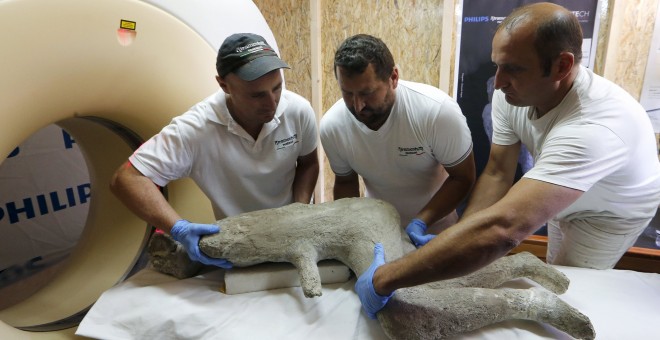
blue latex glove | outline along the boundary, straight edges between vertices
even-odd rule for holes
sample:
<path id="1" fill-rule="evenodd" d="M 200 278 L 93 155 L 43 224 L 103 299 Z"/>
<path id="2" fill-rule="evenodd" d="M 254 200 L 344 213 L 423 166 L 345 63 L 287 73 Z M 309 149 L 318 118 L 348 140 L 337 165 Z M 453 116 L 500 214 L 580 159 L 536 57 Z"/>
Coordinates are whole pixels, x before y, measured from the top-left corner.
<path id="1" fill-rule="evenodd" d="M 191 260 L 200 262 L 206 265 L 211 265 L 227 269 L 231 268 L 232 264 L 228 261 L 224 259 L 213 258 L 209 257 L 201 252 L 198 245 L 201 236 L 209 234 L 219 233 L 220 229 L 218 226 L 209 224 L 202 224 L 192 223 L 183 219 L 176 222 L 172 228 L 170 233 L 173 238 L 184 246 Z"/>
<path id="2" fill-rule="evenodd" d="M 437 235 L 430 234 L 426 234 L 427 226 L 422 220 L 418 219 L 413 219 L 406 228 L 405 230 L 414 245 L 418 248 L 424 245 L 434 238 Z"/>
<path id="3" fill-rule="evenodd" d="M 373 276 L 377 268 L 385 263 L 384 252 L 383 247 L 381 243 L 377 243 L 374 248 L 374 260 L 371 265 L 358 279 L 355 285 L 355 290 L 358 295 L 364 310 L 371 319 L 376 319 L 376 313 L 382 309 L 394 294 L 394 292 L 387 296 L 382 296 L 376 293 L 373 284 Z"/>

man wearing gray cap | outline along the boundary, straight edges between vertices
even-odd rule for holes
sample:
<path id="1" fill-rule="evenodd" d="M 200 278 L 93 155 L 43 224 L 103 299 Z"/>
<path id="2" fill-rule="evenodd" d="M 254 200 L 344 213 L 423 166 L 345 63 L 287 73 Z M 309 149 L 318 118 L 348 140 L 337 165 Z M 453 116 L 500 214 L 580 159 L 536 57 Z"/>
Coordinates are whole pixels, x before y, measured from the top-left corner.
<path id="1" fill-rule="evenodd" d="M 218 52 L 216 67 L 218 73 L 216 79 L 221 89 L 174 119 L 157 134 L 142 145 L 114 174 L 111 184 L 112 191 L 130 210 L 150 224 L 168 233 L 185 247 L 191 259 L 209 265 L 230 268 L 232 264 L 225 260 L 210 258 L 200 252 L 198 242 L 201 236 L 218 232 L 222 229 L 212 224 L 192 223 L 180 216 L 165 199 L 158 188 L 184 176 L 193 179 L 211 202 L 216 220 L 254 210 L 279 207 L 295 202 L 309 203 L 318 177 L 317 132 L 315 115 L 308 101 L 295 93 L 283 89 L 283 79 L 280 69 L 289 67 L 260 35 L 239 32 L 226 38 Z"/>

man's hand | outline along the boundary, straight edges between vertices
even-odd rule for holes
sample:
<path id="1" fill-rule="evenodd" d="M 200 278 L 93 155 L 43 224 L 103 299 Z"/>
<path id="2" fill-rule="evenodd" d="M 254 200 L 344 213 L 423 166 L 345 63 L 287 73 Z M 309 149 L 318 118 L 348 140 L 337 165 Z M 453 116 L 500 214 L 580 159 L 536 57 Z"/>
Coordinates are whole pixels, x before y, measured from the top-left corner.
<path id="1" fill-rule="evenodd" d="M 418 248 L 424 245 L 434 238 L 437 235 L 430 234 L 426 235 L 427 226 L 422 220 L 418 219 L 413 219 L 406 228 L 405 230 L 408 235 L 415 246 Z"/>
<path id="2" fill-rule="evenodd" d="M 377 243 L 374 248 L 374 260 L 371 265 L 358 279 L 355 285 L 355 289 L 359 297 L 363 307 L 368 316 L 372 319 L 376 319 L 376 313 L 382 309 L 395 292 L 393 292 L 387 296 L 382 296 L 376 293 L 373 284 L 373 277 L 376 269 L 385 263 L 384 251 L 381 243 Z"/>
<path id="3" fill-rule="evenodd" d="M 218 226 L 209 224 L 200 224 L 192 223 L 183 219 L 176 222 L 172 228 L 170 233 L 173 238 L 184 246 L 191 260 L 200 262 L 206 265 L 212 265 L 223 268 L 228 269 L 232 267 L 232 264 L 228 261 L 224 259 L 211 258 L 201 252 L 198 245 L 201 236 L 211 234 L 217 233 L 221 230 Z"/>

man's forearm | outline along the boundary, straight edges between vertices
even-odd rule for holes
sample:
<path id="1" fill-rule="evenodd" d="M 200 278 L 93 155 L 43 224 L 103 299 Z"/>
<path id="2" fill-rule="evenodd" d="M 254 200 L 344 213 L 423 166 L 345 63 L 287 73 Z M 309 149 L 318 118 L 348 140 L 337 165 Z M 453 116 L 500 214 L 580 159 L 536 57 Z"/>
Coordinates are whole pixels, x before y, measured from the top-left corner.
<path id="1" fill-rule="evenodd" d="M 451 213 L 469 194 L 476 180 L 476 173 L 474 161 L 474 155 L 471 151 L 464 160 L 452 167 L 445 169 L 449 175 L 438 190 L 417 215 L 417 216 L 428 225 L 432 224 Z"/>
<path id="2" fill-rule="evenodd" d="M 462 217 L 462 219 L 474 213 L 490 207 L 503 197 L 506 195 L 512 184 L 496 176 L 484 173 L 478 179 Z"/>
<path id="3" fill-rule="evenodd" d="M 449 228 L 422 247 L 391 263 L 381 266 L 375 273 L 373 280 L 376 291 L 382 295 L 388 294 L 396 289 L 439 280 L 455 278 L 476 271 L 500 257 L 505 255 L 532 233 L 542 223 L 574 203 L 584 193 L 581 191 L 541 181 L 523 178 L 512 187 L 503 198 L 491 206 L 463 217 L 458 223 Z"/>
<path id="4" fill-rule="evenodd" d="M 110 187 L 113 193 L 129 210 L 149 224 L 168 232 L 175 222 L 181 218 L 167 201 L 154 183 L 148 178 L 143 176 L 127 162 L 113 177 Z"/>
<path id="5" fill-rule="evenodd" d="M 491 206 L 505 196 L 513 184 L 516 171 L 518 157 L 520 152 L 521 142 L 510 145 L 505 145 L 491 144 L 491 150 L 487 165 L 478 179 L 462 217 L 464 218 Z"/>
<path id="6" fill-rule="evenodd" d="M 334 200 L 351 197 L 360 197 L 359 186 L 359 180 L 357 175 L 346 178 L 338 179 L 336 176 L 333 188 L 333 194 Z"/>
<path id="7" fill-rule="evenodd" d="M 409 287 L 435 281 L 456 278 L 473 272 L 485 266 L 500 257 L 505 255 L 515 246 L 515 242 L 508 238 L 505 228 L 476 214 L 470 221 L 462 221 L 448 229 L 425 245 L 399 259 L 384 265 L 377 270 L 374 276 L 373 281 L 376 292 L 381 295 L 387 295 L 398 288 Z"/>
<path id="8" fill-rule="evenodd" d="M 298 202 L 302 203 L 309 204 L 315 188 L 319 172 L 319 168 L 317 163 L 317 166 L 308 166 L 303 169 L 297 169 L 296 174 L 293 185 L 293 196 L 294 202 Z"/>
<path id="9" fill-rule="evenodd" d="M 319 165 L 316 150 L 308 155 L 302 157 L 297 161 L 296 171 L 292 187 L 294 202 L 309 204 L 315 189 L 319 173 Z"/>
<path id="10" fill-rule="evenodd" d="M 441 187 L 421 211 L 417 214 L 417 218 L 419 218 L 429 226 L 453 211 L 454 211 L 460 202 L 467 197 L 472 187 L 472 182 L 468 180 L 464 180 L 450 176 L 445 181 Z"/>

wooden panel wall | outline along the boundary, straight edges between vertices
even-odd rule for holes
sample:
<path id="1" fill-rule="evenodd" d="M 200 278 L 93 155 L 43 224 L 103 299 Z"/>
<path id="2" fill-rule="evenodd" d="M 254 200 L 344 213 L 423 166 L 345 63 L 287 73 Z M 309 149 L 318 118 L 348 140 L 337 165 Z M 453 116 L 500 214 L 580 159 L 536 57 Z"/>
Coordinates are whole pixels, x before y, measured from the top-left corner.
<path id="1" fill-rule="evenodd" d="M 636 99 L 640 98 L 648 57 L 658 4 L 658 0 L 610 0 L 610 6 L 613 6 L 611 20 L 608 48 L 605 52 L 604 76 L 623 87 Z"/>
<path id="2" fill-rule="evenodd" d="M 458 5 L 460 0 L 388 0 L 366 1 L 330 0 L 253 0 L 268 22 L 277 40 L 282 57 L 292 66 L 292 70 L 286 71 L 287 88 L 304 96 L 314 103 L 312 87 L 318 85 L 321 98 L 317 98 L 319 116 L 341 97 L 331 68 L 334 52 L 339 43 L 348 36 L 358 33 L 368 33 L 379 37 L 388 44 L 400 69 L 403 79 L 427 83 L 436 86 L 442 83 L 441 70 L 452 77 L 454 56 L 441 60 L 441 48 L 443 44 L 451 44 L 450 51 L 455 51 L 455 34 L 445 34 L 443 39 L 443 27 L 455 28 L 454 23 L 443 23 L 445 4 Z M 635 98 L 639 98 L 659 0 L 601 0 L 601 23 L 596 60 L 595 71 L 618 84 L 631 93 Z M 317 194 L 317 202 L 331 200 L 333 176 L 324 161 L 324 175 L 319 179 L 321 190 Z M 319 82 L 313 82 L 311 54 L 321 54 Z M 320 51 L 311 51 L 311 39 L 320 39 Z M 311 38 L 310 28 L 313 24 L 320 28 L 320 36 Z M 311 7 L 321 13 L 311 13 Z M 456 18 L 447 14 L 444 18 Z"/>
<path id="3" fill-rule="evenodd" d="M 310 8 L 309 1 L 297 0 L 252 0 L 261 11 L 272 31 L 277 43 L 281 58 L 290 65 L 292 69 L 284 71 L 286 88 L 306 98 L 311 101 L 311 69 L 310 16 Z"/>
<path id="4" fill-rule="evenodd" d="M 613 2 L 610 0 L 600 0 L 600 26 L 598 34 L 598 42 L 594 64 L 594 72 L 602 75 L 605 65 L 605 57 L 608 46 L 609 36 L 611 29 L 611 20 L 613 9 Z"/>
<path id="5" fill-rule="evenodd" d="M 370 34 L 381 38 L 389 47 L 399 68 L 401 78 L 431 84 L 438 86 L 441 66 L 450 67 L 450 65 L 440 65 L 440 51 L 442 35 L 442 0 L 416 0 L 353 1 L 339 0 L 323 0 L 321 17 L 322 25 L 324 86 L 323 93 L 324 110 L 329 108 L 340 96 L 332 68 L 335 49 L 345 38 L 358 33 Z"/>

